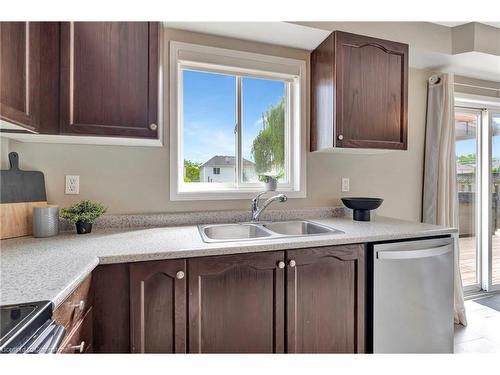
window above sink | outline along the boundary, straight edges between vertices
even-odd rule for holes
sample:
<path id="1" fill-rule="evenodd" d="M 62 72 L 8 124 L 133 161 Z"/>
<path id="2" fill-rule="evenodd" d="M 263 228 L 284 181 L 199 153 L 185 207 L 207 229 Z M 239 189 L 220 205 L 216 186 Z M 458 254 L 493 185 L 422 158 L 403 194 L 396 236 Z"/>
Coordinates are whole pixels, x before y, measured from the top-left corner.
<path id="1" fill-rule="evenodd" d="M 251 198 L 257 192 L 263 190 L 263 185 L 258 176 L 264 174 L 278 175 L 278 190 L 286 192 L 289 197 L 305 197 L 306 120 L 305 115 L 305 61 L 176 42 L 171 42 L 170 48 L 171 116 L 170 124 L 171 168 L 171 185 L 170 194 L 172 200 L 235 199 Z"/>

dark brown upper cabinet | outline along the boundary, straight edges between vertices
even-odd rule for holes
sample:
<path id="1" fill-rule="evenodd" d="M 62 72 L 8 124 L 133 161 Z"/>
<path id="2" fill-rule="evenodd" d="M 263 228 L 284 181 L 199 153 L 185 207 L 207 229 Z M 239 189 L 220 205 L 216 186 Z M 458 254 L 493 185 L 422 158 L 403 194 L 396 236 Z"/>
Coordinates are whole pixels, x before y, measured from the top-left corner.
<path id="1" fill-rule="evenodd" d="M 362 148 L 407 150 L 408 64 L 408 45 L 370 37 L 335 31 L 311 53 L 311 151 L 315 151 L 336 148 Z"/>
<path id="2" fill-rule="evenodd" d="M 188 259 L 189 295 L 188 307 L 189 313 L 189 353 L 284 353 L 284 334 L 285 312 L 284 308 L 285 252 L 278 252 L 235 255 Z"/>
<path id="3" fill-rule="evenodd" d="M 365 278 L 364 245 L 346 245 L 329 247 L 312 248 L 287 251 L 287 353 L 365 353 L 365 330 L 364 326 L 365 316 Z"/>
<path id="4" fill-rule="evenodd" d="M 40 105 L 40 22 L 0 22 L 0 119 L 23 127 L 33 131 L 38 131 L 39 127 Z"/>
<path id="5" fill-rule="evenodd" d="M 61 24 L 60 96 L 60 131 L 64 134 L 72 134 L 127 137 L 158 138 L 158 114 L 159 24 L 154 22 L 66 22 Z"/>
<path id="6" fill-rule="evenodd" d="M 171 260 L 134 263 L 130 265 L 131 347 L 131 353 L 186 353 L 186 261 L 181 259 Z"/>

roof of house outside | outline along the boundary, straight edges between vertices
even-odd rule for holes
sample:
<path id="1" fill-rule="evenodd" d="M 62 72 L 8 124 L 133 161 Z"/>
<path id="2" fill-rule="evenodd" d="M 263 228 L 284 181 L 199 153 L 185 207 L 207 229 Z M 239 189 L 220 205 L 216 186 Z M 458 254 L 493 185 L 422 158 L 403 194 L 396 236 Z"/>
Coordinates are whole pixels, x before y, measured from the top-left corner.
<path id="1" fill-rule="evenodd" d="M 234 166 L 235 164 L 235 157 L 233 156 L 226 156 L 216 155 L 203 164 L 202 163 L 202 167 L 225 167 Z M 244 166 L 248 166 L 250 167 L 255 166 L 255 162 L 254 164 L 251 160 L 243 159 L 243 162 Z"/>
<path id="2" fill-rule="evenodd" d="M 456 168 L 457 170 L 457 174 L 461 174 L 474 173 L 476 169 L 474 165 L 467 164 L 463 164 L 459 162 L 457 162 Z"/>

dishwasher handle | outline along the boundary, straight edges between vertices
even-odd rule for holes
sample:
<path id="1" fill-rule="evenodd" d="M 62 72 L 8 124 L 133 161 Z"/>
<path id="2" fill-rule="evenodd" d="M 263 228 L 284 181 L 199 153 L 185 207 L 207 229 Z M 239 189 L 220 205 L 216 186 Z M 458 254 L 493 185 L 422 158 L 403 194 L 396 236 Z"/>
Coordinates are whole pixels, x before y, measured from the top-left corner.
<path id="1" fill-rule="evenodd" d="M 446 245 L 425 249 L 412 250 L 394 251 L 377 251 L 377 259 L 399 260 L 424 258 L 438 256 L 446 254 L 452 251 L 453 248 L 451 244 L 446 244 Z"/>

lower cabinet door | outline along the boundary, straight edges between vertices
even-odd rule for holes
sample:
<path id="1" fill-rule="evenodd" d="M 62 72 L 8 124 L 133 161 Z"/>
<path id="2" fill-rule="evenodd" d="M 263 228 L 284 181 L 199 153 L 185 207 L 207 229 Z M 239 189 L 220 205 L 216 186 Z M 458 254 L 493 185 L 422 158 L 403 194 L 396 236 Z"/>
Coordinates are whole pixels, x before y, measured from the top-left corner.
<path id="1" fill-rule="evenodd" d="M 130 292 L 131 314 L 131 352 L 136 353 L 186 353 L 186 261 L 181 259 L 171 260 L 134 263 L 130 264 Z"/>
<path id="2" fill-rule="evenodd" d="M 287 251 L 287 353 L 362 353 L 365 349 L 364 315 L 365 283 L 364 245 L 346 245 L 329 247 L 313 248 Z"/>
<path id="3" fill-rule="evenodd" d="M 285 318 L 284 307 L 284 281 L 285 277 L 284 252 L 248 254 L 189 259 L 188 264 L 189 286 L 189 352 L 194 353 L 284 353 L 284 322 Z"/>

